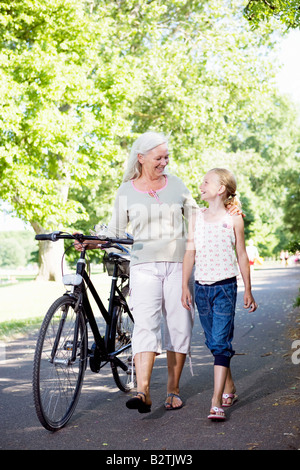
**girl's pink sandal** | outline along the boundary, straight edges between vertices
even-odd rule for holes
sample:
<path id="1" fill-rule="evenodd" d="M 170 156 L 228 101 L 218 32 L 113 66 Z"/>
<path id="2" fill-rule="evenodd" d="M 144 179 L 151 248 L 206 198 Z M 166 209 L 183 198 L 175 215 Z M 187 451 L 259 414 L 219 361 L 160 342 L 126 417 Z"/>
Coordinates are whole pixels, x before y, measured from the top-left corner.
<path id="1" fill-rule="evenodd" d="M 238 396 L 235 394 L 230 393 L 228 394 L 223 394 L 222 397 L 222 406 L 224 407 L 228 407 L 232 406 L 238 399 Z M 228 402 L 228 399 L 232 400 L 230 401 L 232 402 Z"/>
<path id="2" fill-rule="evenodd" d="M 208 419 L 217 420 L 225 420 L 226 418 L 225 414 L 223 409 L 218 407 L 212 407 L 210 411 L 210 416 L 209 414 Z"/>

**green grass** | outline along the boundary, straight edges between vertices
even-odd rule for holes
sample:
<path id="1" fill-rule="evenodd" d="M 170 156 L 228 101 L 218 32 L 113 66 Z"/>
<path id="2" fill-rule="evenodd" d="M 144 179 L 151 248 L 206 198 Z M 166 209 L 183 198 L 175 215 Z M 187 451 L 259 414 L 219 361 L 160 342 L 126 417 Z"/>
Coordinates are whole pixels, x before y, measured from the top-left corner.
<path id="1" fill-rule="evenodd" d="M 2 285 L 0 289 L 0 339 L 6 338 L 16 334 L 23 333 L 31 329 L 40 325 L 49 307 L 56 299 L 64 294 L 65 288 L 61 282 L 47 282 L 24 279 L 11 285 Z M 104 304 L 107 305 L 107 300 L 109 296 L 109 291 L 111 279 L 107 274 L 97 274 L 92 276 L 92 280 Z"/>
<path id="2" fill-rule="evenodd" d="M 7 339 L 13 336 L 21 334 L 22 335 L 36 327 L 39 328 L 42 322 L 43 317 L 37 317 L 35 318 L 30 318 L 21 320 L 17 320 L 5 321 L 0 323 L 0 339 Z"/>
<path id="3" fill-rule="evenodd" d="M 23 274 L 21 275 L 13 276 L 9 275 L 5 276 L 6 275 L 0 275 L 0 287 L 5 287 L 6 285 L 15 283 L 16 281 L 19 282 L 30 281 L 35 279 L 36 277 L 36 275 L 32 274 Z M 13 280 L 10 280 L 10 278 L 13 278 Z M 3 285 L 2 283 L 3 281 Z"/>

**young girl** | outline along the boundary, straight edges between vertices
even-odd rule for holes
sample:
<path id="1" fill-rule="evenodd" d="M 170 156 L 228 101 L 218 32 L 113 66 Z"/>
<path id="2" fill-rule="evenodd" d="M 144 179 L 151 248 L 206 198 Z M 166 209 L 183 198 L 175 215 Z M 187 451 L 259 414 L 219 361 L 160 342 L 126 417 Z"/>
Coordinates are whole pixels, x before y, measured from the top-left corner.
<path id="1" fill-rule="evenodd" d="M 200 187 L 202 200 L 208 201 L 209 207 L 200 209 L 194 219 L 191 227 L 186 251 L 183 263 L 183 274 L 182 303 L 185 308 L 190 308 L 192 298 L 188 285 L 188 281 L 195 264 L 195 299 L 206 340 L 206 344 L 214 356 L 214 390 L 210 412 L 208 418 L 222 420 L 226 419 L 223 407 L 231 406 L 237 398 L 236 392 L 230 369 L 230 360 L 234 353 L 232 345 L 237 288 L 236 276 L 241 272 L 245 288 L 244 295 L 244 308 L 249 308 L 249 312 L 254 312 L 257 306 L 251 292 L 249 261 L 245 247 L 243 219 L 241 215 L 231 216 L 226 209 L 227 204 L 240 205 L 236 195 L 236 183 L 234 175 L 226 169 L 216 168 L 211 170 L 206 174 Z"/>

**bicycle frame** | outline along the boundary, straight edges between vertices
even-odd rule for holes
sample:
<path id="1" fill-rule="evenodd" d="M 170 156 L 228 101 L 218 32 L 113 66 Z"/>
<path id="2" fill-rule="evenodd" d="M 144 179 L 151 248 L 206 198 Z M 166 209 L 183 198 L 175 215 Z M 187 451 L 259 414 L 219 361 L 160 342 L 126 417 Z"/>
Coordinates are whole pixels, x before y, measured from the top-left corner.
<path id="1" fill-rule="evenodd" d="M 105 337 L 101 336 L 98 326 L 95 319 L 85 287 L 82 284 L 75 290 L 74 295 L 78 289 L 79 293 L 79 303 L 82 304 L 83 309 L 92 331 L 95 341 L 96 346 L 93 353 L 95 361 L 101 363 L 101 361 L 110 362 L 108 361 L 113 361 L 126 372 L 127 366 L 117 358 L 119 354 L 130 347 L 130 344 L 125 346 L 117 351 L 112 352 L 108 350 L 108 348 L 110 337 L 110 327 L 106 328 Z M 113 309 L 118 303 L 122 303 L 126 311 L 131 318 L 131 313 L 127 305 L 125 298 L 117 285 L 118 275 L 118 271 L 117 260 L 114 264 L 114 269 L 111 286 L 110 293 L 108 311 L 104 306 L 92 282 L 85 269 L 85 249 L 83 249 L 77 264 L 76 274 L 81 276 L 92 295 L 105 321 L 107 326 L 111 325 Z M 74 334 L 72 357 L 75 360 L 77 352 L 77 339 Z"/>

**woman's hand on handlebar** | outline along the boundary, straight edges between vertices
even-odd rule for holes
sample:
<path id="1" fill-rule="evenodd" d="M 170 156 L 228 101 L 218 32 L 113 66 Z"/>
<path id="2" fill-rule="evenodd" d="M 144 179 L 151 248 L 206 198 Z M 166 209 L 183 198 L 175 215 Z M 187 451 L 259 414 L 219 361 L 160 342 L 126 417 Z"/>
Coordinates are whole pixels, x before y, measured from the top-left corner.
<path id="1" fill-rule="evenodd" d="M 101 248 L 102 243 L 103 244 L 106 244 L 106 241 L 98 240 L 90 240 L 81 242 L 76 239 L 74 243 L 74 247 L 77 251 L 81 252 L 84 249 L 94 249 Z M 78 235 L 79 233 L 80 232 L 76 232 L 72 234 L 74 235 Z"/>

